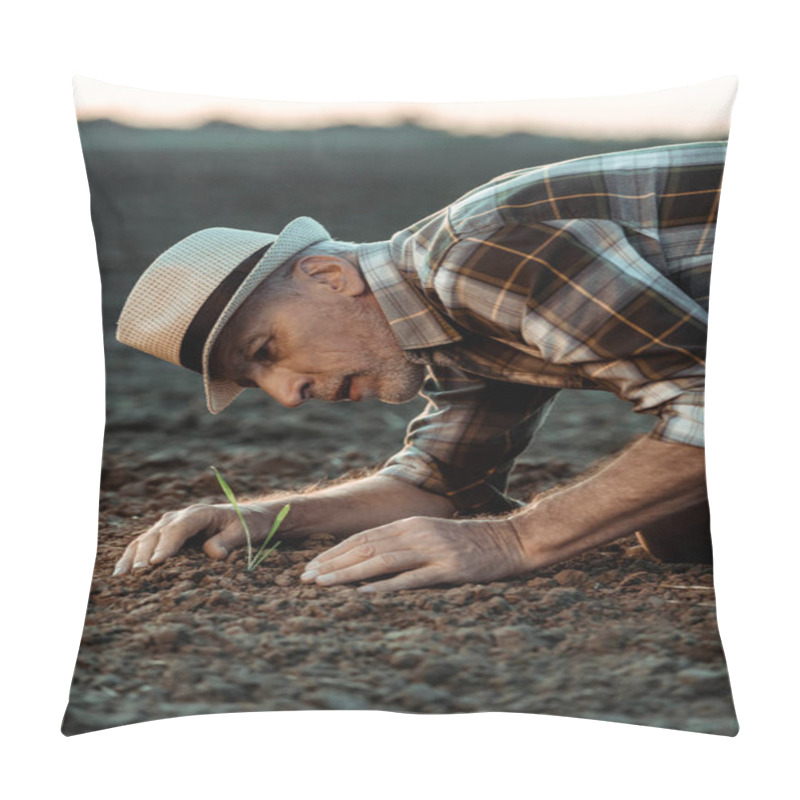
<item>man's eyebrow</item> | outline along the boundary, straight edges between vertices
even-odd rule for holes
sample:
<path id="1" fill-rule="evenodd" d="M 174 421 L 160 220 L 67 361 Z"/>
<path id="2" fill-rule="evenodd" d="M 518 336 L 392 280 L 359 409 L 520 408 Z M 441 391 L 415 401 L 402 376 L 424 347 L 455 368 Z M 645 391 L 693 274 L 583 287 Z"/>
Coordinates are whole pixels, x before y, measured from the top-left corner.
<path id="1" fill-rule="evenodd" d="M 233 355 L 241 357 L 243 359 L 247 359 L 254 342 L 255 342 L 264 335 L 257 332 L 257 334 L 252 335 L 237 345 L 233 351 Z"/>
<path id="2" fill-rule="evenodd" d="M 256 359 L 260 362 L 274 362 L 277 358 L 277 352 L 278 348 L 274 331 L 268 331 L 265 336 L 264 332 L 258 333 L 250 337 L 241 343 L 236 349 L 234 355 L 240 357 L 243 363 L 251 361 L 256 354 L 262 350 L 266 350 L 268 354 L 266 358 L 262 358 Z"/>

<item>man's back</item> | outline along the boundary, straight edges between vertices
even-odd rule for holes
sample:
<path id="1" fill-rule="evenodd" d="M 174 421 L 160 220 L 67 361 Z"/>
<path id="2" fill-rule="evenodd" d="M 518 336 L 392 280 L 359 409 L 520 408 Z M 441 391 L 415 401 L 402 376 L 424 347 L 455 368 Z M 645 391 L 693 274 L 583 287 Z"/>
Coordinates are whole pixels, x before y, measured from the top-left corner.
<path id="1" fill-rule="evenodd" d="M 396 234 L 392 241 L 393 254 L 401 264 L 410 257 L 422 277 L 432 275 L 445 259 L 453 261 L 452 247 L 460 242 L 457 257 L 460 267 L 480 260 L 479 244 L 494 240 L 490 262 L 518 256 L 516 241 L 521 235 L 541 249 L 553 248 L 553 228 L 570 232 L 568 237 L 594 254 L 614 249 L 619 231 L 632 249 L 707 311 L 708 303 L 709 259 L 702 256 L 713 241 L 726 142 L 705 142 L 642 149 L 588 157 L 506 173 L 462 196 L 448 207 Z"/>

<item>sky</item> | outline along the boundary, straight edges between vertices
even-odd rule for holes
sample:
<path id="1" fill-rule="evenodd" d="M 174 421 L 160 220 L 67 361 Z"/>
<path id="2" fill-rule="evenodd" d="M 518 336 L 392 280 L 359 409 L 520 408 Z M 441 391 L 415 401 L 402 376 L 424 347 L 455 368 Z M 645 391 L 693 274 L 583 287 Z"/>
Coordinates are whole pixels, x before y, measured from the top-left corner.
<path id="1" fill-rule="evenodd" d="M 338 101 L 303 102 L 245 99 L 185 93 L 170 93 L 113 84 L 79 75 L 74 80 L 76 110 L 80 119 L 110 118 L 129 125 L 149 127 L 193 127 L 212 120 L 223 120 L 255 127 L 293 129 L 344 124 L 391 125 L 411 120 L 424 126 L 458 133 L 499 134 L 519 131 L 598 138 L 710 138 L 727 133 L 736 83 L 734 76 L 724 76 L 686 86 L 622 95 L 535 99 L 522 96 L 517 100 L 485 102 L 368 102 Z"/>

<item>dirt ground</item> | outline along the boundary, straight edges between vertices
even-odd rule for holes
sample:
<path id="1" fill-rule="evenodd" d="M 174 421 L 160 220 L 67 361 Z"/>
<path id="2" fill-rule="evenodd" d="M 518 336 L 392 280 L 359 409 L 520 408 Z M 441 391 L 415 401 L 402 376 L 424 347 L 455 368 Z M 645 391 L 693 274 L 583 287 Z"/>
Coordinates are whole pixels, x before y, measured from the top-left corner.
<path id="1" fill-rule="evenodd" d="M 504 582 L 364 597 L 349 587 L 323 589 L 299 583 L 305 562 L 334 541 L 325 534 L 280 547 L 260 568 L 248 574 L 243 551 L 213 563 L 194 544 L 160 567 L 112 579 L 112 568 L 128 541 L 168 511 L 198 502 L 224 501 L 209 465 L 222 469 L 240 498 L 305 485 L 378 465 L 399 446 L 407 421 L 421 408 L 418 401 L 402 406 L 310 403 L 288 412 L 257 392 L 247 392 L 219 417 L 206 413 L 198 377 L 116 344 L 112 330 L 126 292 L 152 257 L 179 238 L 203 226 L 222 225 L 275 231 L 299 213 L 319 218 L 338 239 L 375 240 L 443 205 L 477 183 L 506 170 L 620 146 L 616 143 L 564 143 L 523 136 L 457 139 L 408 127 L 392 131 L 337 130 L 292 135 L 242 133 L 220 125 L 196 133 L 130 132 L 101 124 L 83 128 L 102 276 L 107 362 L 107 415 L 100 501 L 98 552 L 64 731 L 70 735 L 160 718 L 237 711 L 312 709 L 378 709 L 411 713 L 520 712 L 580 717 L 727 735 L 738 731 L 717 623 L 711 567 L 660 564 L 647 557 L 631 537 L 559 565 Z M 563 391 L 543 433 L 520 459 L 511 481 L 513 495 L 525 499 L 570 477 L 648 429 L 651 423 L 608 394 Z"/>

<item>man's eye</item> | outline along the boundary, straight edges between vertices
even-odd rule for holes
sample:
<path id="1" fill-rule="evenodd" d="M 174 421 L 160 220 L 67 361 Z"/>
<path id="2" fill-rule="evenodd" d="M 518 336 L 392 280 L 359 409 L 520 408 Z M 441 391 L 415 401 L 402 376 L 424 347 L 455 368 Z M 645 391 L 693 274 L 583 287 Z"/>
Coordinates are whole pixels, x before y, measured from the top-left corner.
<path id="1" fill-rule="evenodd" d="M 268 345 L 264 345 L 257 350 L 253 355 L 253 360 L 261 362 L 271 360 L 272 355 L 270 349 Z"/>

